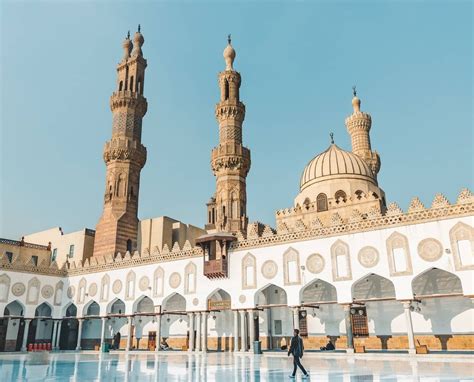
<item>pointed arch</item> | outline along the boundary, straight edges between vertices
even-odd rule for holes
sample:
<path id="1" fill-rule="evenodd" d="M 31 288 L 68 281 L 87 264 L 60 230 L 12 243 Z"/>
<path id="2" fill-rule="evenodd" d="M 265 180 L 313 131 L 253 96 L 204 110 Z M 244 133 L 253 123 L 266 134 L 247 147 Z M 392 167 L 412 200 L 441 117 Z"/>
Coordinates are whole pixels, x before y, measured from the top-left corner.
<path id="1" fill-rule="evenodd" d="M 106 311 L 109 314 L 125 314 L 125 305 L 124 301 L 118 298 L 114 298 L 108 305 Z"/>
<path id="2" fill-rule="evenodd" d="M 100 307 L 98 303 L 94 300 L 91 300 L 84 306 L 83 311 L 83 316 L 100 316 Z"/>
<path id="3" fill-rule="evenodd" d="M 255 292 L 254 297 L 255 306 L 269 305 L 278 304 L 287 304 L 287 295 L 285 290 L 281 287 L 271 283 L 269 283 Z"/>
<path id="4" fill-rule="evenodd" d="M 346 281 L 352 279 L 352 275 L 349 245 L 345 242 L 339 239 L 333 243 L 330 250 L 331 252 L 332 267 L 333 281 Z"/>
<path id="5" fill-rule="evenodd" d="M 164 272 L 163 268 L 159 266 L 160 267 L 157 267 L 154 273 L 153 282 L 153 296 L 156 297 L 163 297 L 164 293 Z"/>
<path id="6" fill-rule="evenodd" d="M 471 226 L 462 222 L 457 222 L 451 229 L 449 233 L 451 246 L 455 268 L 457 271 L 462 270 L 474 270 L 474 228 Z"/>
<path id="7" fill-rule="evenodd" d="M 180 294 L 176 292 L 175 292 L 165 298 L 162 303 L 162 307 L 164 312 L 182 311 L 186 311 L 186 299 Z"/>
<path id="8" fill-rule="evenodd" d="M 413 272 L 410 252 L 408 238 L 404 235 L 396 231 L 395 230 L 388 238 L 386 242 L 390 276 L 394 276 L 411 275 Z"/>
<path id="9" fill-rule="evenodd" d="M 185 294 L 192 294 L 196 292 L 197 267 L 196 266 L 193 262 L 190 262 L 186 265 L 185 270 L 185 278 L 184 282 L 185 286 L 184 291 Z"/>
<path id="10" fill-rule="evenodd" d="M 456 295 L 463 294 L 462 284 L 460 278 L 456 275 L 450 272 L 433 267 L 421 273 L 414 278 L 411 283 L 413 295 L 416 297 L 424 296 L 449 295 L 451 294 Z"/>
<path id="11" fill-rule="evenodd" d="M 110 287 L 110 276 L 107 274 L 106 274 L 102 277 L 101 281 L 100 300 L 102 302 L 108 301 L 109 297 Z"/>
<path id="12" fill-rule="evenodd" d="M 209 294 L 206 299 L 207 303 L 207 308 L 210 310 L 218 310 L 231 309 L 231 296 L 225 289 L 217 288 Z"/>
<path id="13" fill-rule="evenodd" d="M 295 248 L 290 247 L 284 252 L 283 257 L 284 281 L 284 285 L 297 285 L 301 284 L 301 278 L 300 265 L 299 252 L 294 249 Z"/>
<path id="14" fill-rule="evenodd" d="M 337 302 L 337 291 L 334 285 L 324 280 L 319 278 L 315 278 L 309 282 L 300 289 L 300 303 L 303 304 L 323 302 Z"/>
<path id="15" fill-rule="evenodd" d="M 61 317 L 65 317 L 69 308 L 69 307 L 73 306 L 76 307 L 76 312 L 77 310 L 77 306 L 71 301 L 68 302 L 68 303 L 61 308 Z"/>
<path id="16" fill-rule="evenodd" d="M 40 290 L 41 283 L 37 277 L 34 277 L 28 281 L 26 304 L 31 305 L 37 304 L 38 302 Z"/>
<path id="17" fill-rule="evenodd" d="M 133 313 L 154 313 L 155 309 L 153 300 L 149 297 L 145 295 L 142 295 L 134 302 L 133 307 Z"/>
<path id="18" fill-rule="evenodd" d="M 135 295 L 135 285 L 136 275 L 134 271 L 130 270 L 126 278 L 126 286 L 125 299 L 128 300 L 133 300 Z"/>
<path id="19" fill-rule="evenodd" d="M 25 306 L 18 300 L 14 300 L 5 306 L 3 314 L 5 316 L 24 316 L 25 310 Z"/>
<path id="20" fill-rule="evenodd" d="M 5 273 L 1 275 L 0 276 L 0 302 L 7 302 L 8 300 L 9 293 L 11 281 L 10 277 Z"/>
<path id="21" fill-rule="evenodd" d="M 257 285 L 256 264 L 256 260 L 255 256 L 248 252 L 242 259 L 242 265 L 241 263 L 242 271 L 242 289 L 255 289 Z"/>
<path id="22" fill-rule="evenodd" d="M 35 317 L 50 317 L 52 316 L 53 308 L 49 303 L 45 301 L 41 304 L 35 309 Z"/>
<path id="23" fill-rule="evenodd" d="M 351 292 L 353 300 L 363 301 L 372 299 L 387 298 L 396 298 L 395 289 L 394 285 L 392 281 L 384 277 L 374 273 L 369 273 L 363 277 L 358 280 L 354 282 L 351 288 Z"/>
<path id="24" fill-rule="evenodd" d="M 77 312 L 78 310 L 76 305 L 72 303 L 71 303 L 66 307 L 65 312 L 65 316 L 68 317 L 77 317 Z"/>

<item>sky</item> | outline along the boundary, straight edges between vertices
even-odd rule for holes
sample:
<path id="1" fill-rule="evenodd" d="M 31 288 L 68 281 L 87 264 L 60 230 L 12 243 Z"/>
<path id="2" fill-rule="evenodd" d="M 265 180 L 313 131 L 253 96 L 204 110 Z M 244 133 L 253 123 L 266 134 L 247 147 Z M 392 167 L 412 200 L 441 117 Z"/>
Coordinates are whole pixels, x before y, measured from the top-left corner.
<path id="1" fill-rule="evenodd" d="M 1 1 L 0 141 L 0 237 L 18 239 L 23 235 L 61 225 L 66 232 L 95 227 L 101 213 L 105 183 L 105 165 L 102 159 L 103 144 L 111 137 L 112 116 L 108 101 L 116 85 L 116 66 L 122 56 L 122 42 L 128 30 L 133 34 L 140 22 L 145 40 L 142 51 L 148 62 L 144 87 L 149 107 L 143 122 L 142 142 L 147 148 L 148 160 L 141 174 L 139 219 L 165 215 L 200 227 L 206 223 L 206 203 L 216 187 L 210 167 L 210 151 L 218 142 L 218 127 L 213 111 L 219 96 L 217 73 L 225 68 L 222 54 L 229 32 L 237 55 L 233 67 L 242 74 L 241 99 L 245 104 L 244 145 L 251 149 L 252 165 L 247 180 L 248 213 L 250 221 L 260 221 L 275 227 L 275 210 L 293 206 L 304 165 L 330 145 L 329 133 L 333 131 L 337 145 L 350 151 L 350 140 L 343 121 L 351 113 L 352 86 L 356 84 L 363 110 L 372 115 L 371 143 L 380 155 L 382 164 L 378 179 L 389 203 L 395 201 L 405 210 L 416 195 L 428 206 L 439 191 L 454 203 L 461 188 L 473 186 L 473 5 L 471 1 L 340 1 L 286 2 L 254 1 L 236 2 L 66 1 Z"/>

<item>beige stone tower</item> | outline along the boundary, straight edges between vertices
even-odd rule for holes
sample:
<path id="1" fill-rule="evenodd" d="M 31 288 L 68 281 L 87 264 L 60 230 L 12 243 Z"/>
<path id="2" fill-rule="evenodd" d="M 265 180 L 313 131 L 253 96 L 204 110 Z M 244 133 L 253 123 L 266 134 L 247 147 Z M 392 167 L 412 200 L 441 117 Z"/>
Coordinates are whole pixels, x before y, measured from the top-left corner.
<path id="1" fill-rule="evenodd" d="M 141 144 L 142 126 L 142 119 L 147 110 L 147 101 L 143 94 L 145 69 L 148 62 L 143 58 L 141 48 L 144 42 L 139 26 L 138 30 L 135 34 L 133 45 L 128 35 L 123 44 L 124 54 L 122 61 L 117 65 L 117 90 L 112 95 L 110 101 L 111 110 L 113 114 L 112 139 L 105 144 L 103 155 L 106 166 L 106 184 L 103 213 L 97 225 L 94 246 L 94 256 L 106 255 L 120 253 L 124 254 L 127 250 L 131 252 L 137 248 L 138 219 L 137 215 L 140 178 L 140 172 L 146 161 L 146 148 Z"/>
<path id="2" fill-rule="evenodd" d="M 377 152 L 371 150 L 370 136 L 371 122 L 371 118 L 370 114 L 360 111 L 360 106 L 361 102 L 357 95 L 355 87 L 353 89 L 353 97 L 352 101 L 353 109 L 353 114 L 346 118 L 345 123 L 348 131 L 351 137 L 352 148 L 352 152 L 356 154 L 364 160 L 369 166 L 376 177 L 380 169 L 380 158 Z"/>
<path id="3" fill-rule="evenodd" d="M 212 150 L 211 161 L 212 170 L 216 178 L 216 190 L 215 197 L 207 204 L 208 212 L 208 223 L 205 227 L 209 229 L 215 228 L 219 231 L 235 232 L 246 230 L 248 221 L 246 207 L 246 177 L 250 168 L 251 161 L 250 156 L 250 150 L 244 147 L 242 143 L 242 127 L 245 115 L 245 105 L 239 100 L 239 93 L 241 82 L 241 75 L 232 68 L 236 53 L 231 44 L 231 40 L 229 35 L 228 44 L 223 53 L 226 64 L 226 69 L 219 73 L 220 101 L 216 106 L 215 112 L 219 127 L 219 145 Z"/>

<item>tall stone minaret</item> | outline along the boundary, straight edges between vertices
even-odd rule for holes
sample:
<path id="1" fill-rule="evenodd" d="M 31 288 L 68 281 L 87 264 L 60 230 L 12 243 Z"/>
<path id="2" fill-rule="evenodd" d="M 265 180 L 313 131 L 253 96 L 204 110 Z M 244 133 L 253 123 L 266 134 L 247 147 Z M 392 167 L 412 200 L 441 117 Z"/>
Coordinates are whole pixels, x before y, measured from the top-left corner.
<path id="1" fill-rule="evenodd" d="M 236 53 L 231 44 L 230 34 L 228 44 L 223 53 L 227 69 L 219 73 L 220 100 L 215 109 L 216 118 L 219 124 L 219 145 L 212 150 L 211 161 L 212 170 L 216 178 L 216 191 L 215 196 L 208 205 L 208 221 L 207 228 L 215 228 L 219 231 L 235 232 L 246 230 L 248 221 L 246 207 L 247 202 L 246 189 L 246 177 L 249 171 L 251 162 L 250 157 L 250 150 L 244 147 L 242 143 L 242 126 L 245 115 L 245 105 L 239 100 L 239 93 L 241 82 L 241 75 L 232 68 Z"/>
<path id="2" fill-rule="evenodd" d="M 141 48 L 144 42 L 139 26 L 132 43 L 129 34 L 123 43 L 124 55 L 117 67 L 117 89 L 112 95 L 110 101 L 111 110 L 113 114 L 112 137 L 110 141 L 106 142 L 103 153 L 103 158 L 106 164 L 106 185 L 105 189 L 103 213 L 97 225 L 94 246 L 94 256 L 122 253 L 135 250 L 137 246 L 138 218 L 137 216 L 140 179 L 140 172 L 146 161 L 146 148 L 141 144 L 142 126 L 142 119 L 147 110 L 147 100 L 143 95 L 145 72 L 147 62 L 143 57 Z"/>
<path id="3" fill-rule="evenodd" d="M 360 106 L 361 102 L 357 95 L 355 87 L 353 87 L 353 97 L 352 101 L 353 109 L 353 114 L 346 118 L 345 122 L 347 130 L 351 136 L 352 152 L 356 154 L 366 161 L 372 170 L 376 177 L 380 169 L 380 158 L 377 152 L 371 150 L 370 134 L 371 124 L 371 118 L 370 114 L 360 111 Z"/>

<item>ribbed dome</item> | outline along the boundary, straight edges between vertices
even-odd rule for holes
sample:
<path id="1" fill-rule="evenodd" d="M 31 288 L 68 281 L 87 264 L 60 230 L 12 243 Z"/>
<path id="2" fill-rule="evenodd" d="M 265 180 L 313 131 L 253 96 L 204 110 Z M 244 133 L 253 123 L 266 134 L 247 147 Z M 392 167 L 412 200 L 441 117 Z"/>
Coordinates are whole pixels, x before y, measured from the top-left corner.
<path id="1" fill-rule="evenodd" d="M 366 162 L 357 155 L 351 152 L 344 151 L 335 144 L 332 144 L 328 149 L 311 160 L 305 168 L 302 175 L 300 183 L 300 191 L 316 183 L 331 179 L 357 179 L 366 180 L 376 185 L 373 173 Z"/>

